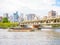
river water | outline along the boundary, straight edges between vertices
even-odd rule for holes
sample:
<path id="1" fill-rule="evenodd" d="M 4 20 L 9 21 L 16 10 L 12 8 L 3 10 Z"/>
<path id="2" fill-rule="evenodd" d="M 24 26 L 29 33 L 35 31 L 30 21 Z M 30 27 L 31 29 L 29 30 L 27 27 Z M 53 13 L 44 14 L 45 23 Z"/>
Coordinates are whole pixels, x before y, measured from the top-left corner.
<path id="1" fill-rule="evenodd" d="M 52 29 L 55 31 L 42 31 L 44 30 L 37 32 L 7 32 L 7 29 L 0 29 L 0 45 L 60 45 L 60 29 Z M 46 30 L 46 29 L 45 28 L 45 30 Z"/>

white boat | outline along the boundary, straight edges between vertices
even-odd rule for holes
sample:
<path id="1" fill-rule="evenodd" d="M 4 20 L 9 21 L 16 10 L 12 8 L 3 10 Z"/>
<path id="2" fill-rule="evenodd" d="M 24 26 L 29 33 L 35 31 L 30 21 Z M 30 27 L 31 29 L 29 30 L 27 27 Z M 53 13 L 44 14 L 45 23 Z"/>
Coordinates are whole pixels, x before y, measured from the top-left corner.
<path id="1" fill-rule="evenodd" d="M 52 28 L 52 26 L 47 26 L 49 25 L 45 26 L 42 27 L 46 28 Z"/>
<path id="2" fill-rule="evenodd" d="M 41 28 L 41 31 L 53 31 L 52 26 L 43 26 L 45 27 Z"/>

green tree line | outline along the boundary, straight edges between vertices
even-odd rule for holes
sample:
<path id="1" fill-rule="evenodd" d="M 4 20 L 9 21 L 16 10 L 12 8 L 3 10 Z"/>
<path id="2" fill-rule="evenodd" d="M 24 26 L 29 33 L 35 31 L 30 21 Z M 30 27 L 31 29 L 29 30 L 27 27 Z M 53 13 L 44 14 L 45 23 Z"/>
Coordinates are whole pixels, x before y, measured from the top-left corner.
<path id="1" fill-rule="evenodd" d="M 6 28 L 15 27 L 19 25 L 17 24 L 19 23 L 15 22 L 14 23 L 9 21 L 7 17 L 4 17 L 0 23 L 0 28 Z"/>

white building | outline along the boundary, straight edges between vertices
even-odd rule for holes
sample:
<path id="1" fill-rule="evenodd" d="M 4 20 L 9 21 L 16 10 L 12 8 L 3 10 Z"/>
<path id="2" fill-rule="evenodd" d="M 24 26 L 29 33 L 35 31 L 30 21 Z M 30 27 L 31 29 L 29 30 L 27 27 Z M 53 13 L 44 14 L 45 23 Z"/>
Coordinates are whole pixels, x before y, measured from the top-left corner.
<path id="1" fill-rule="evenodd" d="M 9 20 L 10 22 L 14 22 L 13 16 L 9 16 Z"/>
<path id="2" fill-rule="evenodd" d="M 26 20 L 36 20 L 37 18 L 35 14 L 27 14 L 26 16 Z"/>
<path id="3" fill-rule="evenodd" d="M 20 13 L 19 17 L 18 21 L 19 19 L 19 23 L 20 22 L 24 21 L 24 14 L 22 13 Z"/>

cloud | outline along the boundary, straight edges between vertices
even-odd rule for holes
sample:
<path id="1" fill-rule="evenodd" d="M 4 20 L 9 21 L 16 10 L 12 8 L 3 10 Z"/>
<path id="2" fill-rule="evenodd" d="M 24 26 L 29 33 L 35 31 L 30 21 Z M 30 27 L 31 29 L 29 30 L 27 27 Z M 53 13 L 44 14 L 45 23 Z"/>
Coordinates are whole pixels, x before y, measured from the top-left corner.
<path id="1" fill-rule="evenodd" d="M 42 15 L 47 15 L 47 12 L 52 9 L 55 10 L 57 10 L 59 13 L 60 9 L 60 8 L 54 5 L 56 2 L 55 0 L 2 0 L 4 1 L 0 0 L 0 12 L 4 13 L 5 12 L 10 12 L 8 13 L 13 12 L 17 10 L 18 11 L 22 11 L 24 13 L 30 13 L 28 12 L 32 13 L 30 12 L 36 13 Z"/>

